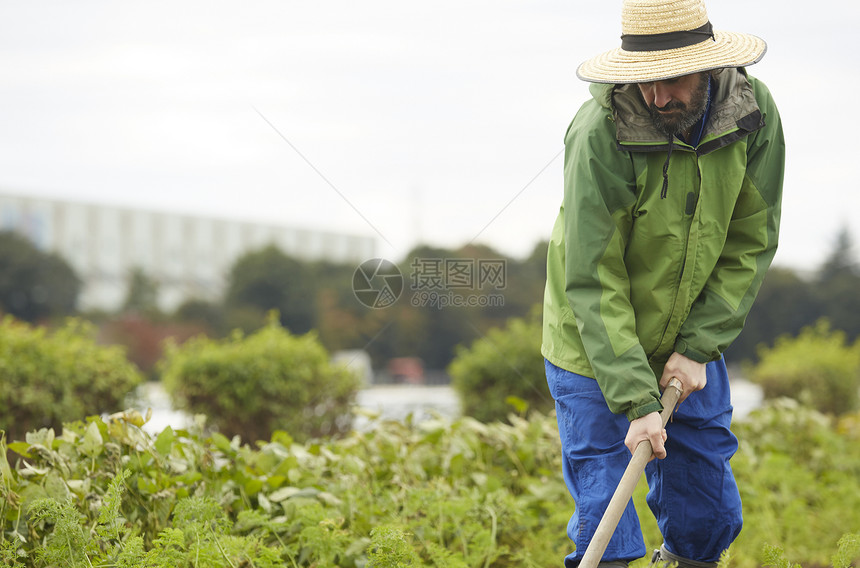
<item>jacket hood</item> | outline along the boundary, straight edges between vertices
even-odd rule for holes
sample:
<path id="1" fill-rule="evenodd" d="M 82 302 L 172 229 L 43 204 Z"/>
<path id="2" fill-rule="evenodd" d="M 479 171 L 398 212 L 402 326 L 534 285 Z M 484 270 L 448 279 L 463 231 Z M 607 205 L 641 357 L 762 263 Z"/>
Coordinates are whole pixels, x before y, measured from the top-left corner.
<path id="1" fill-rule="evenodd" d="M 737 140 L 763 127 L 764 121 L 744 68 L 728 68 L 711 71 L 715 87 L 712 99 L 710 117 L 704 131 L 702 141 L 696 150 L 701 156 Z M 610 110 L 616 125 L 616 137 L 619 150 L 630 151 L 667 151 L 669 144 L 667 137 L 655 128 L 636 84 L 607 85 L 594 83 L 590 87 L 591 95 L 601 106 Z M 676 146 L 684 144 L 676 137 L 673 142 Z"/>

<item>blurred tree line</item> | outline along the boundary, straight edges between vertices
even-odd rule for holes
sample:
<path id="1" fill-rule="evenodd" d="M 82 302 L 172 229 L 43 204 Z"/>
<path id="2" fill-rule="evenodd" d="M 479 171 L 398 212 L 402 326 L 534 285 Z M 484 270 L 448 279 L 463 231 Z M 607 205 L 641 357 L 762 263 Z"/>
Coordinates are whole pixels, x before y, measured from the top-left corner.
<path id="1" fill-rule="evenodd" d="M 314 330 L 327 351 L 362 349 L 370 354 L 375 369 L 382 369 L 392 357 L 418 357 L 427 369 L 445 369 L 454 358 L 456 346 L 469 344 L 513 318 L 525 318 L 543 299 L 547 242 L 541 242 L 523 259 L 511 259 L 486 246 L 472 244 L 452 250 L 421 245 L 394 262 L 402 275 L 402 295 L 389 307 L 375 309 L 363 305 L 353 291 L 357 265 L 295 259 L 272 245 L 239 257 L 226 277 L 226 289 L 221 299 L 188 299 L 170 314 L 158 308 L 158 281 L 140 270 L 131 271 L 125 302 L 117 313 L 79 313 L 99 325 L 101 342 L 126 344 L 130 359 L 151 377 L 167 336 L 181 342 L 199 333 L 221 339 L 237 328 L 249 334 L 265 325 L 268 310 L 278 310 L 281 325 L 295 335 Z M 834 330 L 842 330 L 850 342 L 860 334 L 860 273 L 849 231 L 843 228 L 821 266 L 807 275 L 786 268 L 772 267 L 742 333 L 726 354 L 730 363 L 756 359 L 758 345 L 772 345 L 778 336 L 796 333 L 825 316 Z M 10 233 L 0 233 L 0 311 L 30 322 L 47 323 L 75 313 L 75 300 L 82 284 L 67 263 L 59 257 L 39 251 L 27 241 Z M 482 267 L 490 267 L 497 272 L 481 274 Z"/>
<path id="2" fill-rule="evenodd" d="M 472 245 L 453 250 L 421 246 L 394 262 L 402 276 L 402 293 L 396 302 L 388 307 L 375 309 L 361 303 L 353 290 L 357 266 L 324 262 L 304 262 L 288 256 L 272 245 L 239 258 L 230 273 L 223 302 L 190 301 L 177 308 L 175 320 L 204 322 L 215 334 L 225 334 L 237 327 L 249 332 L 261 324 L 264 313 L 272 309 L 278 310 L 282 325 L 295 334 L 315 330 L 324 346 L 330 351 L 361 349 L 369 353 L 375 368 L 382 368 L 389 359 L 400 357 L 418 357 L 427 369 L 444 369 L 452 359 L 456 345 L 470 342 L 511 317 L 525 314 L 542 296 L 545 274 L 546 243 L 540 243 L 525 260 L 511 260 L 488 247 Z M 479 262 L 496 261 L 505 273 L 492 285 L 480 282 L 477 274 Z M 455 285 L 445 283 L 445 262 L 450 266 L 460 266 L 472 271 L 471 278 L 461 280 Z M 428 282 L 428 270 L 442 270 L 438 281 Z M 437 303 L 445 297 L 451 302 L 454 295 L 459 305 L 441 306 Z M 491 293 L 498 301 L 492 306 L 483 301 Z M 385 282 L 374 279 L 371 284 L 379 288 Z"/>

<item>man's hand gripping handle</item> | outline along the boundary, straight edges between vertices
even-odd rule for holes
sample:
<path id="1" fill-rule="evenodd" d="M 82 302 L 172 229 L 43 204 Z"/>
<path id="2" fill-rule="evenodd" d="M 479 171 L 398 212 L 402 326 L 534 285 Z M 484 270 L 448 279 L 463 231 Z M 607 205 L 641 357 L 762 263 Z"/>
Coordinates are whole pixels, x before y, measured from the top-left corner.
<path id="1" fill-rule="evenodd" d="M 600 561 L 623 513 L 631 497 L 645 467 L 652 457 L 653 452 L 650 441 L 644 440 L 637 445 L 632 457 L 615 491 L 611 500 L 579 566 L 581 568 L 595 568 Z M 677 378 L 671 378 L 661 397 L 663 409 L 661 416 L 663 427 L 667 424 L 682 393 L 682 384 Z"/>

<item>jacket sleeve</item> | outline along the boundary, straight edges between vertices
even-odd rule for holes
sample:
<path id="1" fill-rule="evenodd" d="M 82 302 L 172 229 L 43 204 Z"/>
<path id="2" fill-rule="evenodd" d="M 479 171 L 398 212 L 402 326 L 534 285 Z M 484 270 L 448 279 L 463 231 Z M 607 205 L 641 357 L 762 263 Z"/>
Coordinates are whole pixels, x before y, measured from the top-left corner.
<path id="1" fill-rule="evenodd" d="M 748 142 L 746 173 L 741 191 L 733 211 L 723 251 L 701 294 L 692 305 L 689 315 L 680 330 L 675 346 L 676 351 L 701 363 L 719 359 L 722 353 L 739 334 L 777 249 L 785 155 L 785 147 L 781 122 L 777 109 L 767 88 L 760 82 L 751 80 L 765 126 L 751 135 Z"/>
<path id="2" fill-rule="evenodd" d="M 657 379 L 636 334 L 635 316 L 630 300 L 629 281 L 624 261 L 624 252 L 632 223 L 632 208 L 635 201 L 635 178 L 629 157 L 614 146 L 614 124 L 607 115 L 579 122 L 575 119 L 567 133 L 564 170 L 565 254 L 566 297 L 574 315 L 585 351 L 597 381 L 610 410 L 617 414 L 623 413 L 631 420 L 662 409 Z"/>

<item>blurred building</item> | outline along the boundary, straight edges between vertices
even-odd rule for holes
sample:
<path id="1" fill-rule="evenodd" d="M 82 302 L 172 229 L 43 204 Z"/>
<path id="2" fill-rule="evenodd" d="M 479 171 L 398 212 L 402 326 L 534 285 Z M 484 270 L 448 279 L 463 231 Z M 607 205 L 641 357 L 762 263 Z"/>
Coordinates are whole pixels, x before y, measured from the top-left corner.
<path id="1" fill-rule="evenodd" d="M 42 198 L 0 194 L 0 231 L 14 231 L 29 238 L 40 250 L 56 252 L 69 262 L 84 283 L 78 308 L 112 310 L 120 307 L 126 296 L 130 272 L 137 267 L 159 284 L 159 304 L 162 309 L 172 310 L 187 298 L 218 300 L 223 294 L 229 269 L 241 254 L 273 244 L 290 256 L 304 260 L 325 260 L 342 263 L 360 263 L 375 256 L 375 239 L 368 236 L 358 236 L 237 220 L 213 218 Z"/>

